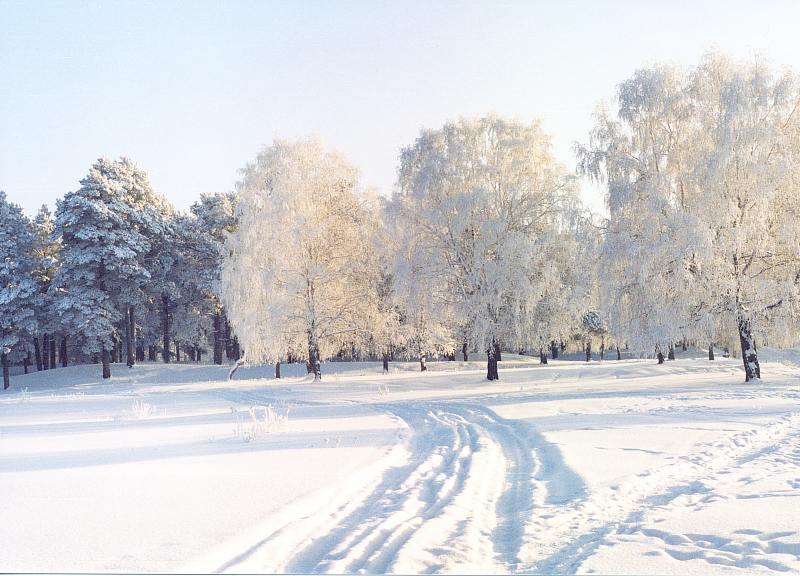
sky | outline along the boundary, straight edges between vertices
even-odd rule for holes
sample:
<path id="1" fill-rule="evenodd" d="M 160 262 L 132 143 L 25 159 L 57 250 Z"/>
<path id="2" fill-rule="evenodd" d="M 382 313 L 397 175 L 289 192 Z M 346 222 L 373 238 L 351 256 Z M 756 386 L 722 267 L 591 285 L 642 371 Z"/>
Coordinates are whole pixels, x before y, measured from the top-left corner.
<path id="1" fill-rule="evenodd" d="M 325 145 L 345 153 L 361 170 L 363 183 L 391 194 L 401 148 L 411 144 L 422 128 L 437 128 L 452 119 L 495 113 L 528 122 L 539 118 L 552 138 L 556 158 L 574 170 L 573 142 L 586 142 L 595 107 L 602 101 L 612 104 L 616 86 L 640 68 L 662 61 L 688 65 L 696 64 L 704 52 L 714 48 L 744 59 L 765 57 L 777 68 L 788 66 L 800 73 L 800 2 L 794 1 L 524 1 L 280 1 L 88 1 L 0 0 L 0 188 L 30 213 L 75 189 L 97 157 L 129 156 L 148 172 L 154 189 L 185 209 L 202 194 L 232 190 L 242 167 L 275 138 L 297 138 L 317 133 Z M 597 212 L 603 211 L 602 189 L 584 182 L 581 188 L 585 203 Z"/>

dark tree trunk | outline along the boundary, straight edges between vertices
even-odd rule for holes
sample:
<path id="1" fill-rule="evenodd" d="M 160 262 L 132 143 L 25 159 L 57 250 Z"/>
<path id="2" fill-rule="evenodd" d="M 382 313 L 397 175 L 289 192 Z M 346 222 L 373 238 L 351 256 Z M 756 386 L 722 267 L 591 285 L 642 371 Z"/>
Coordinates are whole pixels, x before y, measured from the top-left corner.
<path id="1" fill-rule="evenodd" d="M 591 341 L 587 341 L 585 348 L 586 358 L 586 362 L 589 362 L 591 359 Z"/>
<path id="2" fill-rule="evenodd" d="M 620 347 L 618 346 L 616 346 L 617 358 L 618 361 L 621 360 L 621 354 Z"/>
<path id="3" fill-rule="evenodd" d="M 540 364 L 548 364 L 548 360 L 547 355 L 543 348 L 542 348 L 539 355 L 540 357 Z"/>
<path id="4" fill-rule="evenodd" d="M 384 352 L 382 356 L 383 368 L 383 372 L 384 374 L 388 374 L 389 370 L 389 354 L 385 352 Z"/>
<path id="5" fill-rule="evenodd" d="M 47 370 L 50 368 L 49 361 L 49 336 L 46 332 L 43 336 L 42 345 L 42 364 L 43 370 Z"/>
<path id="6" fill-rule="evenodd" d="M 55 369 L 57 365 L 56 346 L 56 340 L 54 336 L 50 340 L 49 345 L 50 367 Z"/>
<path id="7" fill-rule="evenodd" d="M 711 360 L 715 360 L 714 351 L 714 346 L 713 342 L 709 344 L 708 355 L 708 359 Z"/>
<path id="8" fill-rule="evenodd" d="M 468 343 L 466 339 L 465 339 L 462 345 L 462 352 L 464 362 L 468 361 Z"/>
<path id="9" fill-rule="evenodd" d="M 68 367 L 68 358 L 67 337 L 65 336 L 61 338 L 60 351 L 60 359 L 62 367 Z"/>
<path id="10" fill-rule="evenodd" d="M 551 343 L 550 347 L 552 359 L 558 359 L 559 353 L 559 348 L 556 342 L 555 341 L 551 341 Z"/>
<path id="11" fill-rule="evenodd" d="M 312 331 L 308 331 L 308 363 L 307 367 L 309 373 L 313 372 L 315 381 L 321 380 L 321 364 L 319 354 L 319 347 L 316 339 Z"/>
<path id="12" fill-rule="evenodd" d="M 28 369 L 31 363 L 31 355 L 29 350 L 23 360 L 24 374 L 28 374 L 29 370 L 30 369 Z"/>
<path id="13" fill-rule="evenodd" d="M 741 316 L 738 321 L 739 332 L 743 363 L 745 370 L 746 382 L 755 379 L 760 379 L 760 367 L 755 346 L 750 320 Z"/>
<path id="14" fill-rule="evenodd" d="M 171 324 L 170 311 L 170 297 L 166 294 L 162 294 L 162 331 L 163 345 L 162 358 L 164 363 L 170 363 L 170 343 Z"/>
<path id="15" fill-rule="evenodd" d="M 281 379 L 281 363 L 282 362 L 278 361 L 275 364 L 275 378 L 277 379 Z"/>
<path id="16" fill-rule="evenodd" d="M 202 351 L 198 346 L 197 353 L 197 362 L 201 362 L 202 360 Z"/>
<path id="17" fill-rule="evenodd" d="M 241 353 L 240 344 L 237 336 L 233 336 L 233 356 L 236 361 L 240 360 L 241 358 Z"/>
<path id="18" fill-rule="evenodd" d="M 136 358 L 138 362 L 144 362 L 145 358 L 145 350 L 143 345 L 137 343 L 136 350 Z"/>
<path id="19" fill-rule="evenodd" d="M 421 355 L 419 359 L 420 365 L 420 371 L 425 371 L 427 370 L 426 361 L 426 357 L 425 355 Z"/>
<path id="20" fill-rule="evenodd" d="M 227 360 L 234 360 L 235 356 L 233 346 L 233 339 L 231 333 L 231 328 L 230 324 L 227 319 L 227 317 L 223 315 L 224 321 L 225 347 L 225 354 Z"/>
<path id="21" fill-rule="evenodd" d="M 179 342 L 176 339 L 175 343 L 176 359 L 176 363 L 181 363 L 180 346 Z"/>
<path id="22" fill-rule="evenodd" d="M 499 378 L 497 363 L 496 352 L 496 343 L 493 342 L 487 349 L 487 379 L 490 381 L 498 380 Z"/>
<path id="23" fill-rule="evenodd" d="M 601 343 L 599 353 L 600 351 L 600 359 L 601 361 L 604 360 L 604 354 L 605 348 L 604 337 L 601 337 Z"/>
<path id="24" fill-rule="evenodd" d="M 101 351 L 102 371 L 102 378 L 107 379 L 111 377 L 110 354 L 108 350 L 104 346 Z"/>
<path id="25" fill-rule="evenodd" d="M 675 357 L 674 346 L 672 343 L 669 344 L 667 360 L 675 360 Z"/>
<path id="26" fill-rule="evenodd" d="M 656 347 L 656 351 L 658 362 L 658 364 L 663 364 L 664 362 L 664 357 L 659 344 Z"/>
<path id="27" fill-rule="evenodd" d="M 494 345 L 494 350 L 495 360 L 499 362 L 500 361 L 502 361 L 501 348 L 499 342 L 495 342 Z"/>
<path id="28" fill-rule="evenodd" d="M 34 345 L 35 359 L 36 363 L 37 371 L 43 371 L 43 365 L 41 349 L 40 344 L 38 337 L 33 338 Z"/>
<path id="29" fill-rule="evenodd" d="M 148 360 L 152 362 L 158 361 L 157 360 L 157 350 L 156 346 L 152 345 L 151 344 L 148 348 Z"/>
<path id="30" fill-rule="evenodd" d="M 223 348 L 224 350 L 223 339 L 223 333 L 222 316 L 221 311 L 218 310 L 214 315 L 213 332 L 213 362 L 217 365 L 222 365 Z"/>
<path id="31" fill-rule="evenodd" d="M 117 363 L 118 361 L 118 342 L 115 334 L 112 338 L 112 344 L 111 357 L 110 359 L 111 363 Z"/>
<path id="32" fill-rule="evenodd" d="M 683 338 L 682 343 L 682 351 L 687 351 L 687 343 L 686 338 Z"/>
<path id="33" fill-rule="evenodd" d="M 2 364 L 3 379 L 3 383 L 4 391 L 10 387 L 10 377 L 9 362 L 7 353 L 3 352 L 0 356 L 0 364 Z"/>
<path id="34" fill-rule="evenodd" d="M 135 364 L 136 360 L 135 353 L 136 353 L 135 346 L 135 323 L 134 306 L 128 306 L 126 317 L 127 351 L 127 365 L 132 368 Z"/>

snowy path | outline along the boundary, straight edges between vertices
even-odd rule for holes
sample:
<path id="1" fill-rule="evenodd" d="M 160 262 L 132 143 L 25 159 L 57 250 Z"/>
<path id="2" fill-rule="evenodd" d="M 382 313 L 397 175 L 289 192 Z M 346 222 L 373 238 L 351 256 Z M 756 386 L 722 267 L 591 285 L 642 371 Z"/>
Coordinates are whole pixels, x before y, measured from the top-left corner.
<path id="1" fill-rule="evenodd" d="M 406 462 L 387 471 L 376 485 L 370 487 L 357 496 L 327 512 L 318 510 L 304 518 L 287 523 L 246 554 L 238 556 L 221 566 L 221 570 L 235 572 L 264 569 L 263 560 L 284 557 L 283 563 L 269 563 L 268 571 L 353 573 L 362 570 L 371 573 L 394 572 L 514 572 L 519 566 L 524 524 L 529 520 L 534 486 L 534 454 L 529 443 L 537 436 L 522 424 L 506 422 L 484 407 L 446 403 L 398 403 L 384 406 L 385 411 L 403 420 L 411 431 Z M 324 525 L 319 525 L 319 517 L 327 518 Z"/>
<path id="2" fill-rule="evenodd" d="M 328 512 L 315 511 L 305 518 L 287 523 L 253 549 L 220 567 L 220 571 L 241 572 L 265 570 L 264 560 L 281 558 L 283 562 L 266 564 L 269 571 L 312 573 L 439 573 L 508 573 L 512 572 L 573 573 L 611 536 L 638 532 L 659 538 L 660 532 L 641 528 L 642 519 L 654 506 L 664 511 L 685 504 L 687 496 L 695 506 L 724 497 L 709 488 L 738 465 L 799 437 L 800 412 L 714 442 L 698 445 L 694 452 L 603 490 L 588 494 L 579 476 L 562 462 L 558 450 L 526 423 L 501 419 L 486 407 L 452 402 L 398 403 L 381 407 L 403 420 L 412 432 L 407 463 L 388 470 L 378 483 Z M 784 566 L 771 560 L 752 559 L 739 565 Z"/>

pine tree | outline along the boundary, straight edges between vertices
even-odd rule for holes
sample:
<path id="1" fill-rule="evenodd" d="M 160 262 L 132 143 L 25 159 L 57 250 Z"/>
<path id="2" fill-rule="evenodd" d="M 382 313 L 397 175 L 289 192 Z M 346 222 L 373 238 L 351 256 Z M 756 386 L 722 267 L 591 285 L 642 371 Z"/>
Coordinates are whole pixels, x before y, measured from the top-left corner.
<path id="1" fill-rule="evenodd" d="M 18 205 L 8 202 L 5 192 L 0 191 L 0 361 L 2 365 L 4 390 L 10 387 L 9 367 L 11 362 L 19 361 L 30 352 L 27 344 L 37 328 L 35 313 L 37 297 L 37 288 L 34 276 L 36 264 L 34 256 L 35 238 L 32 226 Z"/>
<path id="2" fill-rule="evenodd" d="M 140 302 L 142 288 L 151 276 L 143 264 L 151 248 L 147 232 L 157 226 L 152 194 L 144 174 L 127 159 L 116 161 L 103 158 L 95 163 L 77 191 L 67 193 L 59 203 L 56 213 L 56 233 L 62 240 L 61 263 L 50 289 L 58 292 L 55 308 L 65 324 L 71 326 L 80 337 L 83 353 L 99 354 L 103 365 L 103 379 L 111 376 L 112 351 L 120 340 L 118 327 L 129 317 L 129 308 Z"/>

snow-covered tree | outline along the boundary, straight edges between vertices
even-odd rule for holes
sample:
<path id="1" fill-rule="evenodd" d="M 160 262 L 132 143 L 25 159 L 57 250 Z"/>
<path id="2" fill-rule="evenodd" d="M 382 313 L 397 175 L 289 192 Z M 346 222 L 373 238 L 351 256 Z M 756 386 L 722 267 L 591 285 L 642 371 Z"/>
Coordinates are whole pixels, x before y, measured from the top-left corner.
<path id="1" fill-rule="evenodd" d="M 119 347 L 118 325 L 130 326 L 131 308 L 141 302 L 143 288 L 151 276 L 145 265 L 145 256 L 151 251 L 150 231 L 158 226 L 156 220 L 159 208 L 146 180 L 146 175 L 127 159 L 116 161 L 103 158 L 95 163 L 77 191 L 67 193 L 59 203 L 56 213 L 56 234 L 62 239 L 61 263 L 50 288 L 56 295 L 55 309 L 65 323 L 81 337 L 83 353 L 99 355 L 103 365 L 103 378 L 110 377 L 111 350 Z"/>
<path id="2" fill-rule="evenodd" d="M 693 70 L 662 66 L 640 71 L 620 86 L 617 120 L 600 113 L 588 147 L 580 148 L 581 170 L 607 183 L 610 216 L 603 254 L 603 283 L 614 325 L 634 344 L 655 346 L 658 351 L 689 335 L 709 343 L 710 357 L 721 326 L 738 335 L 747 381 L 760 375 L 753 337 L 753 325 L 764 336 L 777 315 L 794 315 L 798 286 L 798 163 L 800 82 L 791 72 L 776 76 L 761 63 L 742 63 L 711 53 Z"/>
<path id="3" fill-rule="evenodd" d="M 701 200 L 696 203 L 697 216 L 704 222 L 713 241 L 711 256 L 706 263 L 713 293 L 720 298 L 716 309 L 735 321 L 747 381 L 761 376 L 753 333 L 768 334 L 777 316 L 796 314 L 800 281 L 800 150 L 800 78 L 791 72 L 776 74 L 761 62 L 738 62 L 717 54 L 706 57 L 691 76 L 691 90 L 697 112 L 698 133 L 695 140 L 694 193 Z"/>
<path id="4" fill-rule="evenodd" d="M 576 202 L 572 180 L 552 157 L 549 140 L 537 123 L 529 125 L 490 116 L 473 120 L 464 119 L 446 124 L 441 130 L 424 130 L 414 144 L 402 151 L 398 190 L 395 199 L 400 220 L 401 243 L 408 265 L 418 279 L 405 285 L 412 289 L 423 280 L 427 287 L 418 305 L 453 315 L 453 332 L 487 354 L 487 378 L 498 379 L 497 356 L 502 344 L 514 347 L 529 344 L 528 327 L 534 322 L 547 322 L 551 319 L 533 317 L 547 285 L 555 277 L 545 272 L 563 228 L 563 217 L 567 206 Z"/>
<path id="5" fill-rule="evenodd" d="M 324 150 L 316 139 L 294 142 L 276 141 L 260 153 L 254 162 L 247 165 L 237 188 L 239 202 L 236 213 L 239 226 L 226 243 L 228 254 L 221 273 L 220 291 L 234 329 L 241 340 L 249 361 L 277 362 L 285 358 L 288 350 L 306 350 L 308 371 L 321 378 L 320 361 L 338 352 L 344 346 L 363 340 L 361 348 L 367 347 L 369 311 L 379 271 L 372 265 L 371 242 L 367 236 L 369 211 L 365 210 L 359 197 L 357 172 L 340 154 Z"/>
<path id="6" fill-rule="evenodd" d="M 34 276 L 36 264 L 33 254 L 35 238 L 31 224 L 19 206 L 8 201 L 5 192 L 0 191 L 0 362 L 2 366 L 4 390 L 10 387 L 9 370 L 10 362 L 21 359 L 30 352 L 27 345 L 37 328 L 35 310 L 37 295 L 37 287 Z"/>
<path id="7" fill-rule="evenodd" d="M 61 364 L 67 366 L 67 328 L 63 326 L 54 310 L 54 295 L 49 292 L 51 283 L 58 267 L 60 242 L 54 235 L 55 223 L 48 207 L 43 204 L 34 219 L 35 242 L 33 253 L 36 264 L 34 276 L 37 283 L 36 317 L 39 331 L 33 338 L 34 353 L 37 370 L 55 368 L 55 355 L 56 333 L 61 332 L 60 347 Z"/>
<path id="8" fill-rule="evenodd" d="M 213 359 L 216 364 L 221 364 L 224 352 L 229 360 L 238 358 L 237 349 L 239 345 L 238 337 L 231 338 L 228 318 L 218 294 L 218 284 L 222 265 L 226 255 L 225 243 L 228 236 L 236 230 L 238 225 L 236 215 L 237 197 L 236 193 L 220 193 L 211 195 L 202 195 L 200 200 L 191 206 L 191 211 L 194 218 L 194 228 L 188 230 L 194 239 L 187 247 L 187 251 L 193 252 L 189 256 L 194 263 L 194 271 L 190 285 L 200 299 L 191 300 L 204 311 L 208 310 L 213 319 Z"/>

